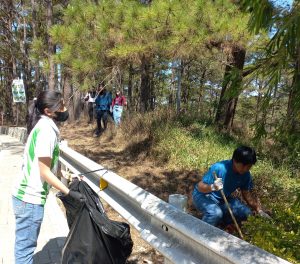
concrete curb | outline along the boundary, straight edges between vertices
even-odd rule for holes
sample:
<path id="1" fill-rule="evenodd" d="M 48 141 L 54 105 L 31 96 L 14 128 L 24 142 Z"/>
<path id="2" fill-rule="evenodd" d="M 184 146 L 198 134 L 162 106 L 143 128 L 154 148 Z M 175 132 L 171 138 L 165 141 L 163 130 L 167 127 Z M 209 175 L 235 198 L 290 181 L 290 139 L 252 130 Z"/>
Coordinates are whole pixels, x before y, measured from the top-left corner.
<path id="1" fill-rule="evenodd" d="M 15 138 L 24 144 L 26 144 L 25 143 L 27 139 L 27 129 L 24 127 L 14 127 L 0 126 L 0 134 L 5 134 Z"/>

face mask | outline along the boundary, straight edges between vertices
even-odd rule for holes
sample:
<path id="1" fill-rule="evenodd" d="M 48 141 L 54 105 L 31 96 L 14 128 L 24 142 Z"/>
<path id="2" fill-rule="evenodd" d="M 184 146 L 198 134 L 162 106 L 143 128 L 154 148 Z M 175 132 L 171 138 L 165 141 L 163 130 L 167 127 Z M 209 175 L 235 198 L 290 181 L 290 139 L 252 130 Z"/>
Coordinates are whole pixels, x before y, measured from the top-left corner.
<path id="1" fill-rule="evenodd" d="M 55 118 L 54 116 L 54 120 L 61 122 L 65 122 L 68 118 L 69 117 L 69 113 L 67 109 L 66 111 L 62 112 L 55 112 L 56 116 Z"/>

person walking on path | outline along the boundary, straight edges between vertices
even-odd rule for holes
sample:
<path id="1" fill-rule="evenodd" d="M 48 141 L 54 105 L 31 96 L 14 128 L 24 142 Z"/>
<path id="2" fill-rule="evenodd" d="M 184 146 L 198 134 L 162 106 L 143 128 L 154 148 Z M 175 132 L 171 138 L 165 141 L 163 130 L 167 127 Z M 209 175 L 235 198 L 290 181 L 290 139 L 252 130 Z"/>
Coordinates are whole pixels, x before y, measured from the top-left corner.
<path id="1" fill-rule="evenodd" d="M 16 223 L 15 234 L 15 264 L 33 264 L 33 254 L 37 245 L 37 241 L 44 214 L 44 208 L 49 190 L 51 185 L 65 194 L 71 197 L 78 202 L 84 201 L 85 197 L 79 192 L 70 191 L 55 175 L 61 176 L 61 172 L 58 168 L 59 152 L 59 131 L 54 121 L 63 122 L 67 120 L 69 114 L 65 107 L 61 93 L 49 90 L 41 92 L 33 103 L 30 108 L 28 122 L 27 126 L 29 135 L 25 146 L 22 170 L 13 189 L 12 198 Z"/>
<path id="2" fill-rule="evenodd" d="M 108 115 L 110 110 L 110 108 L 112 101 L 112 97 L 111 93 L 106 90 L 101 84 L 99 88 L 98 94 L 95 100 L 97 117 L 97 123 L 96 136 L 99 137 L 101 132 L 106 130 L 107 126 L 108 119 Z M 103 122 L 103 129 L 102 131 L 102 127 L 101 122 Z"/>
<path id="3" fill-rule="evenodd" d="M 116 92 L 116 97 L 113 99 L 112 104 L 112 108 L 114 121 L 116 126 L 120 125 L 121 121 L 122 111 L 123 113 L 123 107 L 127 105 L 126 99 L 125 95 L 124 97 L 118 89 Z"/>
<path id="4" fill-rule="evenodd" d="M 252 194 L 253 186 L 252 178 L 250 171 L 251 167 L 256 163 L 256 153 L 254 149 L 246 146 L 242 146 L 235 149 L 231 160 L 225 160 L 213 164 L 205 174 L 200 182 L 196 184 L 192 196 L 196 209 L 203 213 L 202 220 L 207 223 L 216 226 L 222 223 L 230 226 L 232 223 L 232 219 L 226 204 L 220 192 L 222 189 L 236 219 L 239 222 L 246 220 L 248 216 L 252 214 L 251 208 L 256 213 L 265 218 L 270 218 L 270 216 L 262 210 L 261 205 L 257 197 Z M 242 202 L 237 198 L 232 197 L 231 194 L 239 188 L 241 190 L 242 198 L 246 201 L 247 205 Z"/>
<path id="5" fill-rule="evenodd" d="M 88 111 L 89 119 L 88 124 L 92 123 L 94 119 L 94 107 L 96 92 L 93 90 L 89 91 L 85 96 L 84 99 L 88 104 Z"/>

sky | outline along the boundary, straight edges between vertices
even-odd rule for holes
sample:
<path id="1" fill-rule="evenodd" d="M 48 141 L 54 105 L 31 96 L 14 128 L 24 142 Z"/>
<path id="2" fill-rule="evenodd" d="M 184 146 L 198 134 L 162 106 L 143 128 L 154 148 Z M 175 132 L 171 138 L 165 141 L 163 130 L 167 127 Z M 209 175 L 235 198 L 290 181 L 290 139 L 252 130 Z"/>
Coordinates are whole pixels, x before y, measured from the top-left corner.
<path id="1" fill-rule="evenodd" d="M 274 0 L 271 2 L 273 2 L 277 5 L 284 6 L 291 6 L 293 2 L 293 0 Z"/>

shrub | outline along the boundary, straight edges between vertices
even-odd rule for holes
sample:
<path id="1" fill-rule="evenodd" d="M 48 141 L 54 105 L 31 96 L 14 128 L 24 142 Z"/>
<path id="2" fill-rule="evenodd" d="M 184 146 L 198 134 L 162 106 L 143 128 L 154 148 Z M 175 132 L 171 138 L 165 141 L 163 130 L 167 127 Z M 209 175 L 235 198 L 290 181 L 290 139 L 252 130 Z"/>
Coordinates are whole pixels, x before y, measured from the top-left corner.
<path id="1" fill-rule="evenodd" d="M 177 116 L 171 111 L 163 111 L 139 115 L 131 120 L 125 131 L 129 142 L 138 137 L 147 138 L 150 144 L 145 147 L 154 159 L 170 169 L 200 170 L 201 174 L 205 172 L 210 165 L 220 160 L 226 159 L 230 159 L 235 148 L 242 143 L 247 144 L 245 137 L 242 142 L 225 134 L 218 133 L 210 123 L 209 120 L 198 120 L 195 116 L 189 115 L 183 115 Z M 281 163 L 270 159 L 273 155 L 266 156 L 264 152 L 260 152 L 258 156 L 258 161 L 251 171 L 254 178 L 255 188 L 257 195 L 261 199 L 263 207 L 272 213 L 272 222 L 258 217 L 250 217 L 248 221 L 242 227 L 246 240 L 272 253 L 288 260 L 294 263 L 299 263 L 300 259 L 299 240 L 300 242 L 300 212 L 299 208 L 300 202 L 300 182 L 296 175 L 286 161 Z"/>

